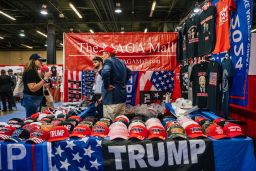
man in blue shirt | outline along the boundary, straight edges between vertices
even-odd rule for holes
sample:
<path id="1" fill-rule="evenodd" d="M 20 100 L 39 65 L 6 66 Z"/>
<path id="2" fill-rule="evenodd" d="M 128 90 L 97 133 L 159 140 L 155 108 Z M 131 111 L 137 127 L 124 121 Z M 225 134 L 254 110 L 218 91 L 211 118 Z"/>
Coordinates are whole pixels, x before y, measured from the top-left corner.
<path id="1" fill-rule="evenodd" d="M 101 70 L 101 74 L 103 81 L 102 93 L 103 101 L 103 109 L 104 117 L 114 119 L 115 116 L 120 114 L 124 114 L 125 110 L 125 105 L 127 93 L 126 90 L 126 85 L 131 75 L 131 71 L 130 69 L 126 67 L 125 63 L 117 58 L 116 55 L 115 50 L 111 47 L 109 46 L 104 49 L 103 56 L 104 60 L 105 59 L 102 71 Z"/>

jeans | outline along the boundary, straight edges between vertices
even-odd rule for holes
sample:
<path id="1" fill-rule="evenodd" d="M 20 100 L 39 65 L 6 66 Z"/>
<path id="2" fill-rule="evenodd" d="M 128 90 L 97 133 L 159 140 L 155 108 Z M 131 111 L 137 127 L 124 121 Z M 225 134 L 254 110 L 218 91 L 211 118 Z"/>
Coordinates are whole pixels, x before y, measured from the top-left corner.
<path id="1" fill-rule="evenodd" d="M 43 96 L 38 96 L 28 95 L 24 94 L 22 102 L 23 107 L 26 109 L 26 118 L 30 117 L 33 114 L 38 112 L 40 107 Z"/>

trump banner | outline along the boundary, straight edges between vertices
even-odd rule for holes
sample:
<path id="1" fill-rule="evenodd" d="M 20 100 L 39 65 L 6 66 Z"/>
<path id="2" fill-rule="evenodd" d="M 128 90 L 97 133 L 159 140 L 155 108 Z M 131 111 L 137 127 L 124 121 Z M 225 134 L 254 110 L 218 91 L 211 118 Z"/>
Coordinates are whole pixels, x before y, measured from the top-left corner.
<path id="1" fill-rule="evenodd" d="M 66 33 L 64 36 L 64 68 L 65 72 L 64 81 L 64 101 L 79 101 L 85 94 L 82 90 L 84 79 L 91 76 L 85 72 L 94 70 L 92 59 L 96 56 L 102 56 L 103 50 L 105 47 L 110 46 L 114 48 L 116 52 L 116 56 L 120 59 L 124 61 L 127 66 L 133 71 L 138 71 L 142 72 L 147 71 L 170 71 L 174 69 L 176 65 L 176 51 L 177 33 L 123 33 L 125 34 L 117 33 L 104 33 L 90 34 Z M 84 72 L 84 78 L 82 75 Z"/>

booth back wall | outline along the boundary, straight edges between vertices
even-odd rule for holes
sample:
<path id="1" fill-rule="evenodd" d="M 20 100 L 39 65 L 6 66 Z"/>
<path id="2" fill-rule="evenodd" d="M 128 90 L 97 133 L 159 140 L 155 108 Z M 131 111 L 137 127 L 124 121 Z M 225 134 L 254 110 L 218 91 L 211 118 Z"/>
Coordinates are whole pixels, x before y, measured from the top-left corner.
<path id="1" fill-rule="evenodd" d="M 46 58 L 47 56 L 47 51 L 0 51 L 0 65 L 19 65 L 26 64 L 27 61 L 28 63 L 29 56 L 34 53 L 37 53 L 41 55 L 41 56 Z M 57 64 L 63 64 L 63 51 L 61 50 L 57 51 L 56 52 L 56 60 Z"/>

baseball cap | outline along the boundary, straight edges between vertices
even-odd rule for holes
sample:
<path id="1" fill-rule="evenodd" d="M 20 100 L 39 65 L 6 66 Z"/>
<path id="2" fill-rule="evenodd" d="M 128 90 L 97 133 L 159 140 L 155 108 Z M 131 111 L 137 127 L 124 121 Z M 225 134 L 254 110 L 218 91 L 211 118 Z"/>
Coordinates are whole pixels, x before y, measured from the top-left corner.
<path id="1" fill-rule="evenodd" d="M 163 126 L 166 126 L 167 123 L 171 121 L 172 122 L 177 120 L 173 117 L 169 116 L 165 117 L 164 117 L 162 121 Z"/>
<path id="2" fill-rule="evenodd" d="M 213 121 L 213 122 L 223 127 L 225 124 L 226 120 L 223 118 L 218 118 Z"/>
<path id="3" fill-rule="evenodd" d="M 25 129 L 29 131 L 30 133 L 35 131 L 41 128 L 40 127 L 39 125 L 31 124 L 27 124 L 23 126 L 22 129 Z"/>
<path id="4" fill-rule="evenodd" d="M 194 120 L 196 121 L 194 122 L 196 122 L 200 125 L 202 126 L 203 125 L 206 120 L 207 122 L 207 119 L 201 116 L 196 116 Z"/>
<path id="5" fill-rule="evenodd" d="M 161 125 L 161 121 L 157 118 L 149 118 L 145 123 L 146 127 L 147 126 L 152 123 L 160 123 Z"/>
<path id="6" fill-rule="evenodd" d="M 216 140 L 221 139 L 228 138 L 227 134 L 226 136 L 225 134 L 221 126 L 220 126 L 215 123 L 211 123 L 208 125 L 209 124 L 204 124 L 203 127 L 205 134 L 210 137 L 214 139 L 218 139 Z"/>
<path id="7" fill-rule="evenodd" d="M 167 129 L 167 132 L 168 138 L 177 139 L 186 139 L 187 137 L 185 131 L 185 129 L 177 123 L 175 123 Z"/>
<path id="8" fill-rule="evenodd" d="M 148 139 L 160 139 L 165 140 L 167 136 L 166 132 L 163 126 L 162 127 L 160 126 L 154 126 L 150 128 L 148 132 L 149 133 L 148 135 Z"/>
<path id="9" fill-rule="evenodd" d="M 144 140 L 147 136 L 147 130 L 145 126 L 146 125 L 142 126 L 138 121 L 137 123 L 133 123 L 130 125 L 128 131 L 129 129 L 129 139 L 136 138 L 134 139 Z"/>
<path id="10" fill-rule="evenodd" d="M 108 52 L 106 53 L 113 54 L 115 52 L 114 48 L 113 48 L 109 46 L 107 46 L 104 50 L 104 52 Z"/>
<path id="11" fill-rule="evenodd" d="M 78 125 L 89 126 L 87 127 L 92 128 L 93 124 L 93 122 L 87 121 L 83 121 L 78 124 Z"/>
<path id="12" fill-rule="evenodd" d="M 108 135 L 110 139 L 110 140 L 119 139 L 128 139 L 129 136 L 127 126 L 121 122 L 116 122 L 111 125 L 112 127 L 109 132 Z"/>
<path id="13" fill-rule="evenodd" d="M 90 127 L 89 127 L 85 125 L 80 125 L 76 126 L 73 130 L 72 135 L 71 133 L 70 137 L 77 137 L 82 138 L 90 135 L 91 134 L 91 130 Z"/>
<path id="14" fill-rule="evenodd" d="M 78 121 L 79 122 L 83 121 L 82 120 L 81 117 L 77 116 L 72 116 L 67 119 L 74 119 Z"/>
<path id="15" fill-rule="evenodd" d="M 166 130 L 178 122 L 172 121 L 168 121 L 170 122 L 167 122 L 165 126 Z"/>
<path id="16" fill-rule="evenodd" d="M 40 113 L 41 112 L 37 112 L 37 113 L 31 115 L 30 118 L 33 119 L 37 119 Z"/>
<path id="17" fill-rule="evenodd" d="M 24 121 L 22 119 L 18 118 L 13 118 L 9 120 L 8 123 L 10 125 L 11 125 L 16 128 L 20 128 L 24 125 Z"/>
<path id="18" fill-rule="evenodd" d="M 44 118 L 48 116 L 48 114 L 41 113 L 43 114 L 39 114 L 37 120 L 38 121 L 39 121 Z"/>
<path id="19" fill-rule="evenodd" d="M 205 134 L 204 136 L 203 130 L 201 126 L 197 124 L 191 124 L 185 127 L 185 129 L 186 133 L 189 138 L 205 138 L 206 136 Z"/>
<path id="20" fill-rule="evenodd" d="M 73 130 L 74 128 L 74 125 L 72 123 L 64 121 L 65 122 L 63 122 L 59 125 L 62 126 L 66 127 L 70 134 Z"/>
<path id="21" fill-rule="evenodd" d="M 47 117 L 43 118 L 39 121 L 46 121 L 47 123 L 51 123 L 52 121 L 53 120 Z"/>
<path id="22" fill-rule="evenodd" d="M 20 129 L 16 129 L 13 133 L 12 136 L 7 139 L 4 140 L 7 142 L 16 142 L 14 143 L 20 142 L 24 139 L 29 139 L 30 137 L 30 135 L 29 131 L 25 129 L 19 128 Z"/>
<path id="23" fill-rule="evenodd" d="M 45 62 L 48 61 L 44 58 L 43 58 L 37 54 L 32 54 L 29 59 L 30 60 L 40 60 L 41 62 Z"/>
<path id="24" fill-rule="evenodd" d="M 112 121 L 110 118 L 101 118 L 100 121 L 106 122 L 108 126 L 111 125 Z"/>
<path id="25" fill-rule="evenodd" d="M 33 119 L 29 118 L 25 120 L 24 119 L 24 124 L 28 124 L 32 123 L 36 121 L 36 119 Z"/>
<path id="26" fill-rule="evenodd" d="M 108 135 L 109 131 L 108 125 L 107 127 L 105 124 L 95 124 L 92 129 L 91 136 L 96 136 L 104 138 Z"/>
<path id="27" fill-rule="evenodd" d="M 25 142 L 29 143 L 33 143 L 38 144 L 43 142 L 49 139 L 49 131 L 47 131 L 43 129 L 39 129 L 31 133 L 30 134 L 30 138 Z"/>
<path id="28" fill-rule="evenodd" d="M 145 124 L 142 122 L 138 122 L 140 121 L 136 122 L 131 122 L 128 128 L 128 131 L 130 131 L 130 130 L 133 126 L 138 125 L 146 128 Z"/>
<path id="29" fill-rule="evenodd" d="M 45 131 L 49 131 L 55 126 L 49 123 L 45 123 L 41 125 L 41 129 Z"/>
<path id="30" fill-rule="evenodd" d="M 63 126 L 56 126 L 52 128 L 49 132 L 50 136 L 49 134 L 49 137 L 48 141 L 51 142 L 59 141 L 67 139 L 69 137 L 69 133 L 67 128 Z"/>
<path id="31" fill-rule="evenodd" d="M 114 122 L 120 121 L 126 124 L 129 124 L 129 118 L 126 116 L 124 115 L 121 115 L 117 116 L 114 120 Z"/>
<path id="32" fill-rule="evenodd" d="M 13 132 L 17 129 L 9 125 L 8 125 L 4 127 L 1 127 L 0 130 L 0 140 L 4 140 L 9 138 L 13 133 Z"/>
<path id="33" fill-rule="evenodd" d="M 58 125 L 62 124 L 63 121 L 59 120 L 54 120 L 50 123 L 55 126 L 60 126 Z"/>
<path id="34" fill-rule="evenodd" d="M 5 122 L 0 122 L 0 128 L 3 127 L 7 126 L 8 124 Z"/>
<path id="35" fill-rule="evenodd" d="M 232 138 L 237 137 L 245 137 L 244 132 L 243 134 L 242 128 L 238 125 L 234 123 L 228 122 L 224 125 L 223 129 L 224 131 L 227 136 Z"/>
<path id="36" fill-rule="evenodd" d="M 78 125 L 79 122 L 75 119 L 68 119 L 65 121 L 69 122 L 74 125 L 74 127 Z"/>

